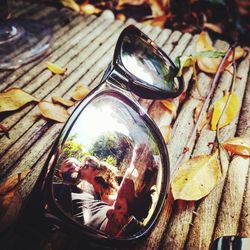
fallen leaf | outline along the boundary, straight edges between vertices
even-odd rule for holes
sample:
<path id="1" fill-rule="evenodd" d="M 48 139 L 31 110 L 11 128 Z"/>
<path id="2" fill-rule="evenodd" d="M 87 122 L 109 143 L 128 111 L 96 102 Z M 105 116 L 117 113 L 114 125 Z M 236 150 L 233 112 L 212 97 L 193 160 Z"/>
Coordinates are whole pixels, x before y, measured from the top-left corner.
<path id="1" fill-rule="evenodd" d="M 197 64 L 199 68 L 203 71 L 207 73 L 211 73 L 215 74 L 220 63 L 221 62 L 221 58 L 213 58 L 201 56 L 198 56 L 197 59 Z M 215 49 L 213 48 L 211 40 L 206 32 L 202 31 L 204 32 L 201 32 L 197 41 L 196 47 L 196 51 L 197 53 L 205 51 L 214 51 Z"/>
<path id="2" fill-rule="evenodd" d="M 193 200 L 198 200 L 208 195 L 217 184 L 219 179 L 220 167 L 218 159 L 218 154 L 217 152 L 212 155 L 204 155 L 195 157 L 182 164 L 175 175 L 171 186 L 172 188 L 172 193 L 175 200 L 178 199 L 190 201 Z"/>
<path id="3" fill-rule="evenodd" d="M 13 190 L 17 185 L 17 184 L 25 178 L 30 171 L 29 167 L 28 169 L 27 169 L 20 173 L 12 175 L 8 179 L 1 183 L 0 188 L 0 195 L 4 195 L 9 192 Z"/>
<path id="4" fill-rule="evenodd" d="M 10 226 L 14 223 L 20 214 L 21 209 L 23 200 L 18 190 L 18 185 L 13 191 L 9 192 L 5 195 L 4 196 L 0 196 L 0 233 L 7 229 Z"/>
<path id="5" fill-rule="evenodd" d="M 16 110 L 20 108 L 26 104 L 33 101 L 37 101 L 36 98 L 22 90 L 18 88 L 12 88 L 4 92 L 0 93 L 0 112 L 11 111 Z"/>
<path id="6" fill-rule="evenodd" d="M 149 0 L 147 1 L 152 11 L 152 16 L 155 17 L 164 16 L 165 14 L 165 8 L 162 2 L 161 1 Z"/>
<path id="7" fill-rule="evenodd" d="M 47 68 L 53 73 L 56 74 L 64 74 L 66 70 L 66 69 L 63 68 L 55 64 L 48 61 L 46 63 Z"/>
<path id="8" fill-rule="evenodd" d="M 66 7 L 70 8 L 77 12 L 81 11 L 80 10 L 80 6 L 73 0 L 61 0 L 62 4 Z"/>
<path id="9" fill-rule="evenodd" d="M 65 99 L 59 96 L 53 96 L 52 99 L 53 102 L 56 103 L 63 105 L 63 106 L 70 107 L 74 105 L 74 102 L 70 100 Z"/>
<path id="10" fill-rule="evenodd" d="M 5 136 L 9 139 L 10 139 L 9 133 L 7 128 L 2 124 L 0 122 L 0 132 L 3 132 Z"/>
<path id="11" fill-rule="evenodd" d="M 177 60 L 175 60 L 177 65 L 179 69 L 177 77 L 178 76 L 184 75 L 183 74 L 183 69 L 187 67 L 192 66 L 196 59 L 194 57 L 190 56 L 180 56 L 175 59 Z"/>
<path id="12" fill-rule="evenodd" d="M 72 98 L 77 101 L 84 99 L 88 94 L 91 90 L 89 87 L 83 84 L 78 84 L 80 85 L 77 85 L 72 95 Z"/>
<path id="13" fill-rule="evenodd" d="M 80 12 L 83 14 L 89 14 L 87 15 L 97 14 L 101 12 L 101 9 L 97 8 L 94 5 L 86 3 L 84 5 L 83 3 L 80 7 Z"/>
<path id="14" fill-rule="evenodd" d="M 59 122 L 66 122 L 69 117 L 69 114 L 67 110 L 63 107 L 59 105 L 55 104 L 46 101 L 42 101 L 38 103 L 38 107 L 42 115 L 46 118 Z"/>
<path id="15" fill-rule="evenodd" d="M 166 144 L 170 141 L 171 137 L 171 134 L 172 130 L 170 125 L 165 125 L 167 126 L 162 126 L 161 125 L 160 130 L 164 139 L 164 141 Z"/>
<path id="16" fill-rule="evenodd" d="M 211 40 L 206 32 L 202 31 L 200 34 L 196 44 L 196 52 L 197 64 L 199 68 L 203 71 L 207 73 L 215 74 L 218 68 L 223 56 L 225 55 L 225 51 L 216 51 L 212 44 Z M 244 49 L 239 46 L 235 48 L 235 60 L 237 60 L 243 56 L 244 54 Z M 222 70 L 222 71 L 232 62 L 233 58 L 233 53 L 232 51 L 227 60 L 224 64 Z"/>
<path id="17" fill-rule="evenodd" d="M 245 139 L 239 137 L 235 137 L 235 138 L 230 139 L 223 143 L 222 144 L 223 147 L 228 151 L 234 154 L 244 156 L 250 156 L 250 146 Z"/>
<path id="18" fill-rule="evenodd" d="M 231 123 L 231 122 L 239 112 L 240 104 L 238 97 L 235 93 L 233 91 L 229 98 L 229 94 L 227 94 L 220 99 L 214 102 L 213 111 L 211 122 L 211 128 L 214 132 L 216 129 L 216 127 L 222 113 L 225 105 L 226 105 L 227 99 L 230 98 L 229 102 L 225 111 L 220 121 L 219 128 L 221 128 Z"/>
<path id="19" fill-rule="evenodd" d="M 161 103 L 173 116 L 174 118 L 176 115 L 176 105 L 171 101 L 166 99 L 164 100 L 159 101 L 161 102 Z"/>

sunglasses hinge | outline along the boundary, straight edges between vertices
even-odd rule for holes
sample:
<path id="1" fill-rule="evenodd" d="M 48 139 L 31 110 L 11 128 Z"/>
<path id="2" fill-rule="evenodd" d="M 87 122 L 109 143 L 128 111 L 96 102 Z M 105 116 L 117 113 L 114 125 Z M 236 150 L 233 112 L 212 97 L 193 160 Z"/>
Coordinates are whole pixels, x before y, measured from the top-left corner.
<path id="1" fill-rule="evenodd" d="M 107 77 L 107 82 L 112 85 L 121 89 L 125 90 L 129 90 L 128 85 L 129 85 L 129 81 L 128 80 L 124 75 L 125 74 L 120 73 L 118 69 L 113 68 L 113 69 L 108 78 Z"/>

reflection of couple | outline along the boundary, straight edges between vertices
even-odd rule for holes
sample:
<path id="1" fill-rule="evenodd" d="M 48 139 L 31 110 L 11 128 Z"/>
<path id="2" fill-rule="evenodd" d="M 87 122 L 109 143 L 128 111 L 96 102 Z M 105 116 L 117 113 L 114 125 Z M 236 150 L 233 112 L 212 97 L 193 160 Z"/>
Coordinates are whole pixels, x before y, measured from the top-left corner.
<path id="1" fill-rule="evenodd" d="M 119 236 L 130 235 L 138 231 L 141 226 L 139 221 L 143 221 L 147 216 L 152 203 L 151 192 L 152 194 L 152 186 L 155 184 L 157 169 L 152 153 L 146 145 L 142 144 L 135 148 L 135 153 L 130 166 L 123 177 L 119 177 L 116 168 L 103 162 L 99 162 L 94 156 L 86 156 L 82 163 L 73 158 L 68 158 L 62 164 L 60 170 L 60 175 L 65 183 L 71 184 L 71 196 L 75 208 L 73 214 L 80 222 L 93 228 L 98 229 L 112 236 Z M 134 182 L 132 179 L 132 173 L 137 170 L 143 172 Z"/>

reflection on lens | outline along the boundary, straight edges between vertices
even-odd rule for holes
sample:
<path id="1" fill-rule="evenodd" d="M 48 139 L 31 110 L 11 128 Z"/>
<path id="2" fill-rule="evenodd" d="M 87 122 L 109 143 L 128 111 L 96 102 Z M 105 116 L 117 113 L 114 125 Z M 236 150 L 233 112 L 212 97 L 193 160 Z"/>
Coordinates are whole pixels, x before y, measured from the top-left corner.
<path id="1" fill-rule="evenodd" d="M 114 95 L 103 94 L 94 99 L 81 113 L 71 130 L 64 145 L 54 172 L 53 183 L 54 198 L 58 207 L 72 219 L 83 225 L 87 226 L 109 236 L 120 238 L 130 237 L 147 227 L 155 211 L 155 207 L 159 201 L 159 196 L 162 191 L 163 181 L 162 157 L 154 137 L 145 122 L 135 110 Z"/>
<path id="2" fill-rule="evenodd" d="M 153 86 L 159 89 L 164 90 L 170 92 L 175 92 L 178 88 L 177 83 L 174 82 L 174 78 L 177 74 L 176 70 L 172 67 L 168 61 L 164 60 L 154 48 L 146 41 L 142 38 L 134 35 L 127 35 L 124 39 L 122 46 L 121 53 L 121 59 L 123 64 L 128 71 L 138 78 L 142 80 L 152 87 Z"/>

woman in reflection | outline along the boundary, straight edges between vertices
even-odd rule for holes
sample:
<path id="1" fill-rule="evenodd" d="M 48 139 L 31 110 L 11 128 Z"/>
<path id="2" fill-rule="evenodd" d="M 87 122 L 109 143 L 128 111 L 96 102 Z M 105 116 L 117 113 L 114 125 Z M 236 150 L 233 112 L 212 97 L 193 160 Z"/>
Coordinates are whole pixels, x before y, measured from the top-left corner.
<path id="1" fill-rule="evenodd" d="M 115 181 L 116 174 L 114 170 L 111 166 L 103 162 L 99 162 L 98 159 L 92 156 L 86 156 L 79 171 L 79 177 L 81 181 L 78 186 L 82 189 L 82 193 L 72 193 L 72 199 L 74 202 L 76 210 L 75 216 L 77 217 L 79 221 L 86 225 L 99 230 L 104 230 L 106 223 L 106 213 L 107 211 L 113 203 L 115 198 L 114 194 L 116 193 L 117 189 L 117 185 Z"/>

